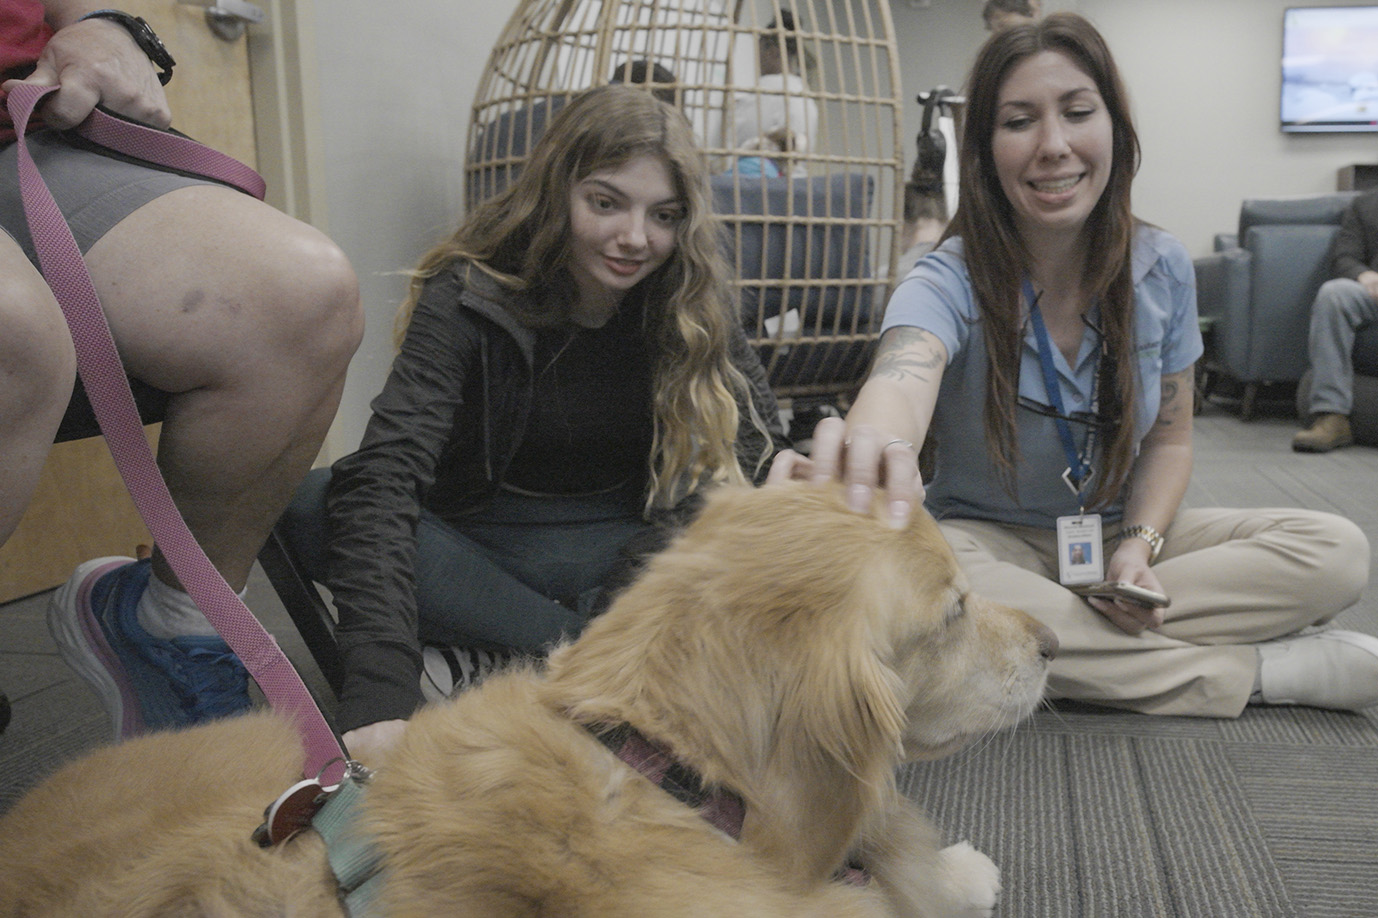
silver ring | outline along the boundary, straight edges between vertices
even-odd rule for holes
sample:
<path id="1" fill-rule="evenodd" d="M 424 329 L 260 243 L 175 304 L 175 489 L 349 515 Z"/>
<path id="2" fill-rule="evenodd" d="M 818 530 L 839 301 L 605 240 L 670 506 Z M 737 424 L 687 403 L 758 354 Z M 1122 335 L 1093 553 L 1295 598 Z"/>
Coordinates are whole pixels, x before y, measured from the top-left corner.
<path id="1" fill-rule="evenodd" d="M 902 438 L 893 438 L 885 443 L 881 448 L 882 453 L 890 446 L 896 444 L 902 444 L 912 451 L 914 448 L 914 444 L 906 439 Z"/>

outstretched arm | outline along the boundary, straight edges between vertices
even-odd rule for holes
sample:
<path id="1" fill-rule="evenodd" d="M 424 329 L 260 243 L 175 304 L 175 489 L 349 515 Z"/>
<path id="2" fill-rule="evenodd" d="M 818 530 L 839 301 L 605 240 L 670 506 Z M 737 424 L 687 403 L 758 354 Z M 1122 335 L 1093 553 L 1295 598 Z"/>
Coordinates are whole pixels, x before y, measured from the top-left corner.
<path id="1" fill-rule="evenodd" d="M 902 326 L 889 329 L 881 338 L 871 373 L 844 421 L 827 418 L 816 427 L 809 458 L 790 451 L 781 454 L 772 467 L 769 481 L 801 478 L 819 482 L 837 479 L 846 484 L 849 505 L 860 512 L 869 508 L 874 490 L 883 487 L 890 506 L 893 524 L 904 526 L 915 504 L 922 500 L 923 488 L 917 468 L 917 451 L 928 431 L 947 358 L 946 348 L 937 337 L 921 329 Z"/>

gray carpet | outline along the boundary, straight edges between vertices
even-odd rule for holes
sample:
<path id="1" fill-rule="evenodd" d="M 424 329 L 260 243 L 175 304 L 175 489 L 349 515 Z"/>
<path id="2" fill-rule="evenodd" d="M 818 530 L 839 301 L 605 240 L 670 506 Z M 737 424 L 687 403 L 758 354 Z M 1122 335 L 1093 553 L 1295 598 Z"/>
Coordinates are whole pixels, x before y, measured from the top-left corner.
<path id="1" fill-rule="evenodd" d="M 1237 721 L 1150 717 L 1062 704 L 1009 731 L 946 760 L 907 767 L 901 774 L 901 788 L 926 807 L 949 840 L 969 839 L 1002 867 L 1005 890 L 998 916 L 1019 918 L 1378 918 L 1378 709 L 1361 715 L 1286 708 L 1251 708 Z M 1287 448 L 1294 424 L 1279 415 L 1243 425 L 1219 406 L 1210 406 L 1198 420 L 1196 473 L 1186 502 L 1199 506 L 1297 505 L 1345 513 L 1378 541 L 1378 449 L 1357 447 L 1322 456 L 1297 456 Z M 57 764 L 102 740 L 109 727 L 90 693 L 58 660 L 42 622 L 43 596 L 0 607 L 0 687 L 14 700 L 14 722 L 0 738 L 0 811 Z M 250 588 L 251 603 L 317 687 L 320 682 L 264 580 L 257 575 Z M 1337 624 L 1378 635 L 1378 596 L 1372 588 L 1361 603 L 1341 616 Z"/>
<path id="2" fill-rule="evenodd" d="M 900 776 L 903 791 L 924 805 L 951 839 L 968 838 L 1002 867 L 1005 891 L 1000 914 L 1009 918 L 1162 918 L 1166 916 L 1310 916 L 1314 918 L 1361 918 L 1378 914 L 1378 722 L 1366 716 L 1306 710 L 1251 708 L 1237 722 L 1152 718 L 1082 706 L 1064 705 L 1037 715 L 1014 732 L 940 762 L 910 766 Z"/>

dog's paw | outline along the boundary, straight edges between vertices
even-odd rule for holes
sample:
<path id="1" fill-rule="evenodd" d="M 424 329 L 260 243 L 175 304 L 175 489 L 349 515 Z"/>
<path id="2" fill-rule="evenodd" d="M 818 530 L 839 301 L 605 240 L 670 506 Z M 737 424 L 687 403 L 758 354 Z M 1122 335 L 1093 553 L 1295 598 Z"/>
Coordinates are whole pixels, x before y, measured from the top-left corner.
<path id="1" fill-rule="evenodd" d="M 998 904 L 1001 890 L 1000 870 L 991 859 L 964 840 L 944 849 L 939 854 L 944 884 L 951 900 L 958 908 L 956 914 L 962 918 L 989 918 Z"/>

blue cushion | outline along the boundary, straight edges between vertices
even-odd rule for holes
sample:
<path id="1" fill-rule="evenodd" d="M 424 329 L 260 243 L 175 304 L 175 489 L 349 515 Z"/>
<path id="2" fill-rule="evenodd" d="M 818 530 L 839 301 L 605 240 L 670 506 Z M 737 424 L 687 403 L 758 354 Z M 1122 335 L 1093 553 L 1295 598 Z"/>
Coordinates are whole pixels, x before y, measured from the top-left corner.
<path id="1" fill-rule="evenodd" d="M 804 386 L 837 389 L 837 383 L 859 381 L 869 359 L 881 315 L 873 314 L 874 280 L 871 276 L 868 239 L 871 228 L 858 222 L 870 215 L 874 188 L 873 178 L 863 173 L 846 173 L 823 177 L 775 178 L 745 177 L 729 172 L 712 178 L 715 209 L 729 218 L 725 241 L 729 259 L 738 266 L 743 324 L 765 363 L 772 384 L 777 390 Z M 777 347 L 763 321 L 794 310 L 800 323 L 799 337 L 784 347 Z M 861 340 L 837 343 L 838 336 L 861 336 Z"/>

